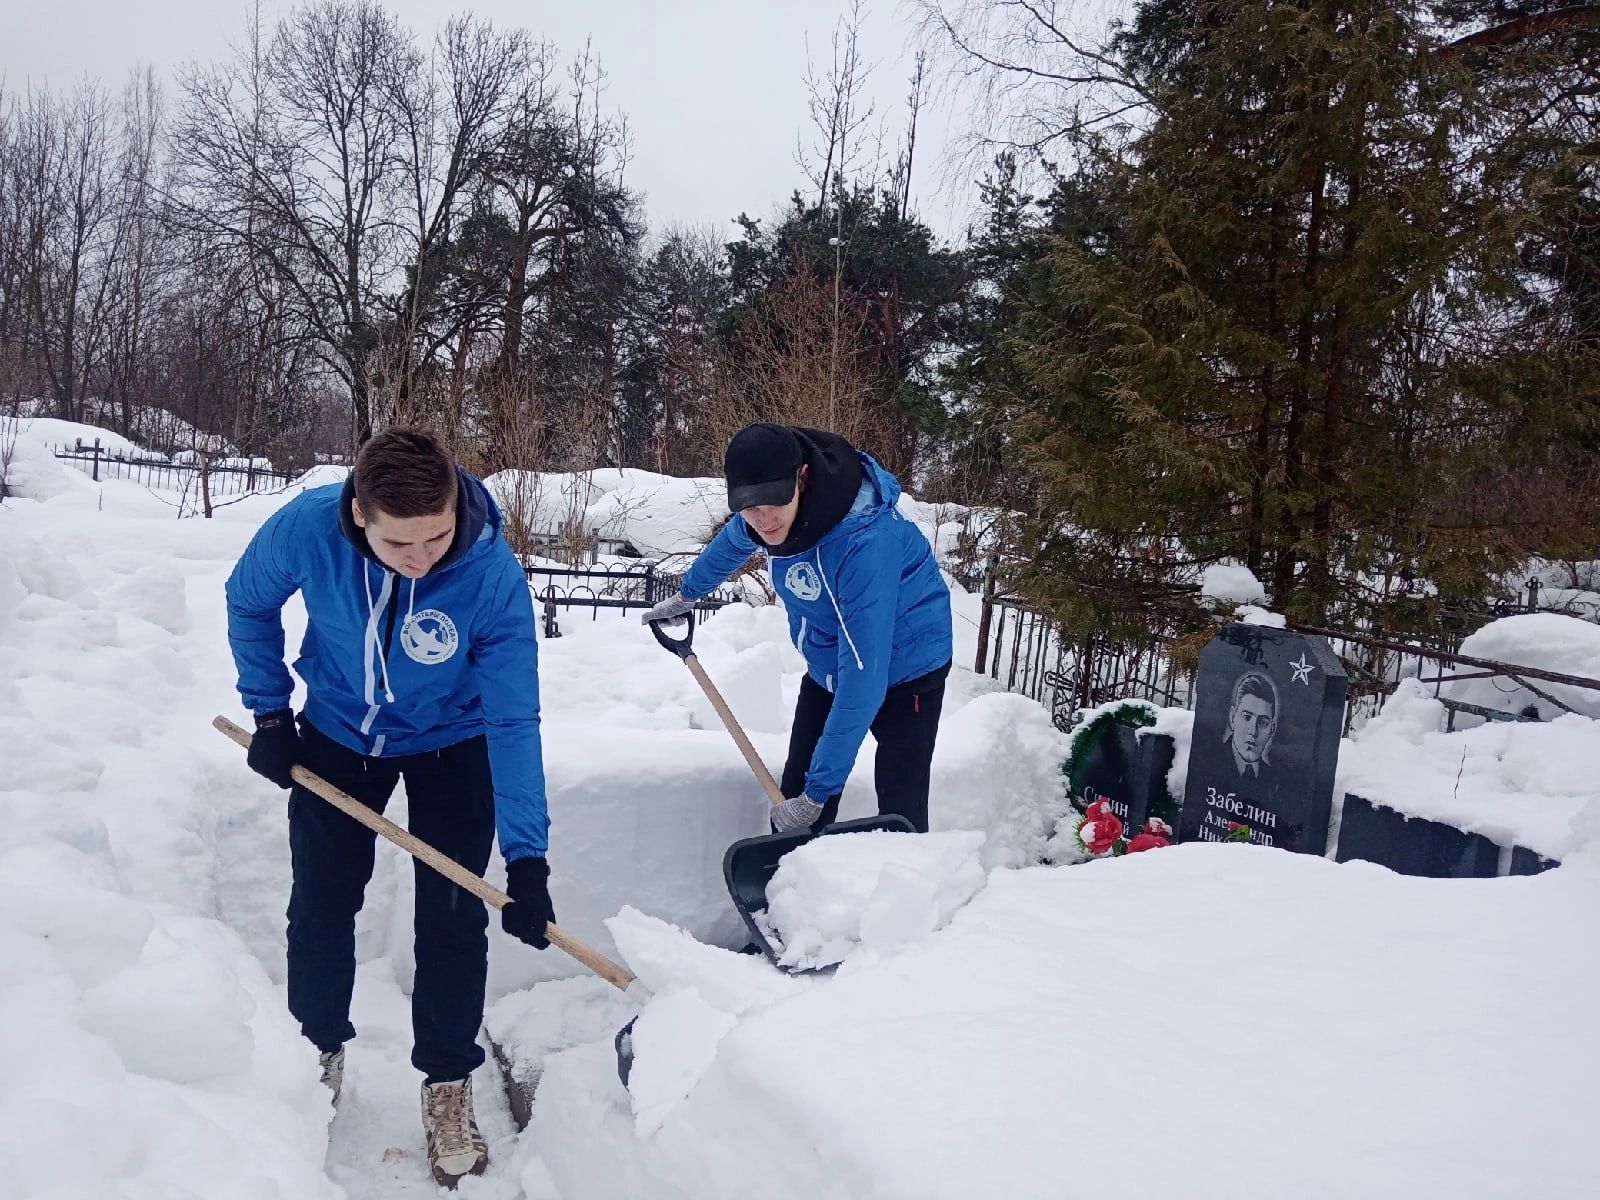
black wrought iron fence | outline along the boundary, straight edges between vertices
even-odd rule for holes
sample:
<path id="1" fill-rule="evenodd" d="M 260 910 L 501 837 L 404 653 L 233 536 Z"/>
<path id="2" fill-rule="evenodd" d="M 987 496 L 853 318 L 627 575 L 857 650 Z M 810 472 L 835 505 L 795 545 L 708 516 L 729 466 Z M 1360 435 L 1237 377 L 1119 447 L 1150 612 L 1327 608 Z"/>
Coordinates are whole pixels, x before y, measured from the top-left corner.
<path id="1" fill-rule="evenodd" d="M 1047 618 L 1013 599 L 987 598 L 980 622 L 975 671 L 1049 706 L 1056 725 L 1069 729 L 1078 710 L 1114 700 L 1143 699 L 1167 707 L 1193 707 L 1195 682 L 1193 674 L 1172 662 L 1173 638 L 1156 637 L 1142 643 L 1126 643 L 1100 637 L 1064 640 Z M 1290 625 L 1326 637 L 1350 675 L 1343 726 L 1346 732 L 1377 713 L 1402 680 L 1412 678 L 1430 686 L 1452 716 L 1462 711 L 1493 720 L 1527 719 L 1525 715 L 1454 700 L 1442 692 L 1445 682 L 1499 676 L 1564 710 L 1569 707 L 1533 679 L 1587 686 L 1576 677 L 1524 671 L 1519 674 L 1515 666 L 1462 657 L 1459 650 L 1466 637 L 1496 618 L 1542 609 L 1540 584 L 1531 579 L 1525 590 L 1515 596 L 1448 606 L 1425 634 L 1388 635 L 1370 628 L 1339 630 Z"/>
<path id="2" fill-rule="evenodd" d="M 1047 618 L 1012 599 L 991 600 L 979 628 L 979 644 L 974 669 L 1002 684 L 1006 690 L 1026 695 L 1050 707 L 1054 722 L 1062 729 L 1070 728 L 1075 711 L 1115 699 L 1142 698 L 1167 706 L 1189 707 L 1193 700 L 1193 680 L 1170 665 L 1167 642 L 1158 638 L 1137 646 L 1092 636 L 1080 640 L 1063 638 Z"/>
<path id="3" fill-rule="evenodd" d="M 258 465 L 205 464 L 198 462 L 175 462 L 158 455 L 143 455 L 111 450 L 95 438 L 90 446 L 77 439 L 71 447 L 60 444 L 50 447 L 56 459 L 70 463 L 89 474 L 95 482 L 111 478 L 126 479 L 153 489 L 188 493 L 198 488 L 203 474 L 208 492 L 213 498 L 280 489 L 292 481 L 292 473 Z"/>
<path id="4" fill-rule="evenodd" d="M 544 637 L 561 637 L 559 610 L 588 610 L 591 620 L 596 620 L 603 609 L 622 613 L 645 610 L 678 591 L 682 582 L 682 572 L 663 571 L 655 561 L 621 565 L 595 564 L 573 567 L 524 566 L 525 572 L 541 610 Z M 696 609 L 703 613 L 713 612 L 741 598 L 733 589 L 723 588 L 696 602 Z"/>

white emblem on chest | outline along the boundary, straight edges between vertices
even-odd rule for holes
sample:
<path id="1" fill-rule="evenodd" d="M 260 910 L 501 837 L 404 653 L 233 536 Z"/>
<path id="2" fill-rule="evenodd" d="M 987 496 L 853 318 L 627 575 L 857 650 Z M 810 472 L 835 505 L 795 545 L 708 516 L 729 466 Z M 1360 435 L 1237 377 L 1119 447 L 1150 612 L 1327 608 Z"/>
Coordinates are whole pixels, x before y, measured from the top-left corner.
<path id="1" fill-rule="evenodd" d="M 797 562 L 789 567 L 785 576 L 785 587 L 799 599 L 805 601 L 815 601 L 821 594 L 822 589 L 817 569 L 810 562 Z"/>
<path id="2" fill-rule="evenodd" d="M 405 653 L 410 659 L 425 665 L 437 665 L 450 659 L 457 650 L 459 639 L 455 624 L 447 614 L 435 609 L 425 609 L 408 617 L 402 628 L 400 640 Z"/>

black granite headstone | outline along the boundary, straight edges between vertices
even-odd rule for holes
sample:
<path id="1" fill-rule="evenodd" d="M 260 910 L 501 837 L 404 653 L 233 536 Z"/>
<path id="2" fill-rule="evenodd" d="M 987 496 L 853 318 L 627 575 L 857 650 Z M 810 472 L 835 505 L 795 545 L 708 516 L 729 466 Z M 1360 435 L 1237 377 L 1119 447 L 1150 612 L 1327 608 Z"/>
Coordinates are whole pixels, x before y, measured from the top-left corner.
<path id="1" fill-rule="evenodd" d="M 1169 736 L 1141 732 L 1134 726 L 1109 720 L 1094 734 L 1095 742 L 1070 780 L 1073 796 L 1080 810 L 1099 800 L 1106 800 L 1112 813 L 1122 821 L 1128 838 L 1140 832 L 1149 816 L 1157 816 L 1175 828 L 1176 807 L 1166 789 L 1166 775 L 1173 758 L 1173 742 Z"/>
<path id="2" fill-rule="evenodd" d="M 1422 818 L 1410 818 L 1390 807 L 1374 804 L 1357 795 L 1345 795 L 1335 858 L 1339 863 L 1357 859 L 1382 865 L 1404 875 L 1434 878 L 1491 878 L 1497 876 L 1501 847 L 1484 835 L 1467 833 L 1451 825 Z"/>
<path id="3" fill-rule="evenodd" d="M 1559 861 L 1547 858 L 1526 847 L 1513 846 L 1508 874 L 1514 876 L 1535 875 L 1559 866 Z"/>
<path id="4" fill-rule="evenodd" d="M 1228 840 L 1239 836 L 1239 826 L 1252 842 L 1321 855 L 1326 845 L 1347 682 L 1346 673 L 1324 639 L 1266 626 L 1235 623 L 1223 627 L 1202 651 L 1198 673 L 1194 724 L 1178 840 Z"/>
<path id="5" fill-rule="evenodd" d="M 1074 800 L 1081 810 L 1102 799 L 1107 802 L 1111 810 L 1127 827 L 1134 819 L 1137 802 L 1134 797 L 1133 782 L 1138 746 L 1135 727 L 1107 720 L 1096 730 L 1087 731 L 1085 736 L 1093 736 L 1094 742 L 1070 781 Z"/>

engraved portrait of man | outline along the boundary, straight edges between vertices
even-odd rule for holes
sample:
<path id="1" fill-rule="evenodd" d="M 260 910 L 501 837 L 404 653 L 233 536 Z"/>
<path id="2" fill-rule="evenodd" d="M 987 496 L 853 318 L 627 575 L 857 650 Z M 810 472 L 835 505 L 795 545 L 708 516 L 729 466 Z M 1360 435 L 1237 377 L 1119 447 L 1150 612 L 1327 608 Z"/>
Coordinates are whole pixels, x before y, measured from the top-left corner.
<path id="1" fill-rule="evenodd" d="M 1271 757 L 1271 747 L 1278 723 L 1279 701 L 1277 689 L 1270 677 L 1260 671 L 1249 671 L 1239 677 L 1233 688 L 1224 734 L 1240 781 L 1258 781 L 1259 786 L 1248 790 L 1256 792 L 1270 790 L 1274 784 Z"/>

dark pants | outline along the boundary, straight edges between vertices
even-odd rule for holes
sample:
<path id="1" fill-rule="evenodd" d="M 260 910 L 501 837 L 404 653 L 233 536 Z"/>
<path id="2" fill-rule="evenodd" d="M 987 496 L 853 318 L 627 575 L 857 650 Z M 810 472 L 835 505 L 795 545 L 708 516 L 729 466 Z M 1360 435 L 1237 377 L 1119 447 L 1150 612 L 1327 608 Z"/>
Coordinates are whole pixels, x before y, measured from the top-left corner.
<path id="1" fill-rule="evenodd" d="M 375 834 L 297 784 L 290 793 L 289 822 L 293 883 L 288 912 L 288 1003 L 305 1036 L 322 1050 L 333 1051 L 356 1034 L 349 1017 L 355 973 L 355 920 L 374 866 Z M 487 866 L 495 831 L 492 787 L 486 743 L 481 735 L 435 752 L 386 758 L 368 758 L 328 738 L 302 718 L 303 765 L 378 813 L 383 810 L 399 779 L 405 777 L 411 833 L 480 876 Z M 419 861 L 415 862 L 415 977 L 412 1000 L 414 1040 L 412 1063 L 433 1082 L 464 1078 L 485 1060 L 476 1039 L 483 1015 L 487 961 L 487 912 L 482 902 Z"/>
<path id="2" fill-rule="evenodd" d="M 928 803 L 932 757 L 949 666 L 948 664 L 926 675 L 889 688 L 870 728 L 876 743 L 874 774 L 879 814 L 896 814 L 906 817 L 919 832 L 929 831 Z M 805 776 L 834 700 L 833 694 L 807 675 L 802 680 L 781 787 L 784 796 L 793 797 L 803 792 Z M 836 821 L 842 795 L 823 798 L 824 810 L 812 829 L 817 830 Z"/>

